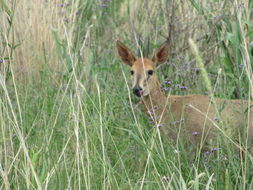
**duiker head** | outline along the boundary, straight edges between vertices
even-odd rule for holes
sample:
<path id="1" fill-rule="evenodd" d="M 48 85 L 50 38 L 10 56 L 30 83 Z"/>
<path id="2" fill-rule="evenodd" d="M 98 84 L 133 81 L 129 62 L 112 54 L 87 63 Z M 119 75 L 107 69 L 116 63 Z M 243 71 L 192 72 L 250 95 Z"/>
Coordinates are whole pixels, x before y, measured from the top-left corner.
<path id="1" fill-rule="evenodd" d="M 136 96 L 140 97 L 147 96 L 157 85 L 156 67 L 160 64 L 166 62 L 168 57 L 168 44 L 164 43 L 161 47 L 156 50 L 152 60 L 150 60 L 146 58 L 136 58 L 131 52 L 128 47 L 123 44 L 122 42 L 118 41 L 117 42 L 117 47 L 118 53 L 121 58 L 123 62 L 131 67 L 132 85 L 133 92 Z"/>

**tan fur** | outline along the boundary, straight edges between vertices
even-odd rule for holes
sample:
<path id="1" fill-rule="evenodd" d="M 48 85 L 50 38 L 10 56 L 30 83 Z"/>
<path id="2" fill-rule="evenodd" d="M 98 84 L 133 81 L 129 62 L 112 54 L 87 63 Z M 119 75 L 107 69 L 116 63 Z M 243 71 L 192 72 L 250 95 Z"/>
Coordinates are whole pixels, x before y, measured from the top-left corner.
<path id="1" fill-rule="evenodd" d="M 153 122 L 155 126 L 159 128 L 162 134 L 170 139 L 175 141 L 178 137 L 189 143 L 193 143 L 197 145 L 201 144 L 206 145 L 211 141 L 215 141 L 219 135 L 224 138 L 229 138 L 233 139 L 241 133 L 241 138 L 245 138 L 246 136 L 242 135 L 247 129 L 249 139 L 252 140 L 253 136 L 253 107 L 249 108 L 248 100 L 230 100 L 214 98 L 212 101 L 209 96 L 199 95 L 173 96 L 173 95 L 166 97 L 162 91 L 156 74 L 155 65 L 161 61 L 167 59 L 168 54 L 166 49 L 167 45 L 162 47 L 157 50 L 153 58 L 154 62 L 146 58 L 142 59 L 136 59 L 131 52 L 127 49 L 128 52 L 119 53 L 123 61 L 131 66 L 131 70 L 135 73 L 132 77 L 133 86 L 135 86 L 137 75 L 141 78 L 138 85 L 142 88 L 146 95 L 141 97 L 141 101 L 144 108 Z M 147 70 L 154 70 L 154 74 L 147 79 Z M 126 57 L 122 58 L 122 54 L 128 55 L 133 60 L 132 64 Z M 118 51 L 123 49 L 118 47 L 123 44 L 117 43 Z"/>

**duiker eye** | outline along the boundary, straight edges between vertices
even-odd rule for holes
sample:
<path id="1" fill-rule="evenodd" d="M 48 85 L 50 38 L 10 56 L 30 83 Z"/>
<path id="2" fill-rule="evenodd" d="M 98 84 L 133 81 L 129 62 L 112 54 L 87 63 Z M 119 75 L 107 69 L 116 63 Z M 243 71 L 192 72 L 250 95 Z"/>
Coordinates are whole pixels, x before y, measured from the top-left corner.
<path id="1" fill-rule="evenodd" d="M 132 76 L 134 73 L 134 71 L 132 70 L 130 72 Z"/>
<path id="2" fill-rule="evenodd" d="M 152 70 L 148 70 L 148 75 L 153 75 L 154 71 Z"/>

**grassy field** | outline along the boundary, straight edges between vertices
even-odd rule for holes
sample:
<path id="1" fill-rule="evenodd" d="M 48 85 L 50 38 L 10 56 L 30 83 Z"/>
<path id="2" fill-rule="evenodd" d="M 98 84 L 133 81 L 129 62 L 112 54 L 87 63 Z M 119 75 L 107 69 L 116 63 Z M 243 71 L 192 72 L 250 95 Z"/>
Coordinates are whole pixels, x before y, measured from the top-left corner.
<path id="1" fill-rule="evenodd" d="M 234 149 L 233 143 L 221 135 L 221 146 L 213 149 L 210 154 L 198 153 L 195 159 L 189 159 L 191 152 L 185 148 L 172 146 L 166 138 L 161 144 L 147 118 L 138 105 L 138 100 L 132 93 L 128 86 L 130 81 L 130 72 L 128 67 L 122 64 L 116 52 L 115 43 L 117 39 L 121 40 L 140 56 L 140 52 L 151 58 L 154 49 L 167 39 L 170 44 L 170 56 L 167 64 L 162 65 L 158 71 L 164 90 L 172 89 L 172 94 L 206 94 L 211 90 L 215 97 L 231 99 L 247 99 L 251 103 L 253 96 L 252 58 L 253 52 L 253 3 L 249 0 L 146 0 L 141 1 L 131 0 L 33 0 L 0 0 L 0 146 L 0 189 L 18 189 L 22 190 L 43 189 L 55 190 L 66 189 L 143 189 L 147 190 L 168 189 L 191 189 L 240 190 L 253 189 L 253 159 L 251 154 Z M 210 90 L 202 79 L 202 75 L 193 52 L 189 45 L 189 38 L 193 39 L 199 50 L 197 57 L 201 56 L 211 84 Z M 246 142 L 242 139 L 239 143 Z"/>

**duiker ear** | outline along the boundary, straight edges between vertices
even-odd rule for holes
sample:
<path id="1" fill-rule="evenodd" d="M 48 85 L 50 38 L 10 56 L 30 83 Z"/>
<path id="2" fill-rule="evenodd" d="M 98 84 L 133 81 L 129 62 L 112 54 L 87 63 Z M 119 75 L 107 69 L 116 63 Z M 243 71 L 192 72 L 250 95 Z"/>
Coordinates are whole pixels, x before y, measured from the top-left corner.
<path id="1" fill-rule="evenodd" d="M 157 65 L 161 64 L 167 61 L 168 57 L 168 54 L 169 46 L 167 42 L 165 42 L 165 43 L 160 46 L 162 47 L 160 47 L 156 50 L 154 55 L 152 59 L 153 62 Z"/>
<path id="2" fill-rule="evenodd" d="M 135 57 L 131 52 L 128 47 L 125 46 L 122 42 L 118 41 L 117 42 L 117 47 L 118 53 L 124 63 L 130 65 L 128 66 L 132 66 L 133 62 L 134 63 L 136 59 Z"/>

